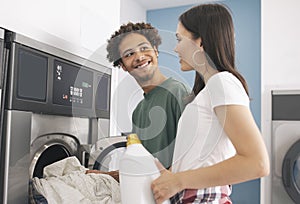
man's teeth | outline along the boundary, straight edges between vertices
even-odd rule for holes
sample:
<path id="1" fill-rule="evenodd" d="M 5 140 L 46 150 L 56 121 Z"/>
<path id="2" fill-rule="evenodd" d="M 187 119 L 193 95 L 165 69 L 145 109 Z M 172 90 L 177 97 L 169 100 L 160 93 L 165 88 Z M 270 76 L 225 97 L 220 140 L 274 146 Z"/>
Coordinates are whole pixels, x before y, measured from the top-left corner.
<path id="1" fill-rule="evenodd" d="M 145 63 L 141 65 L 137 66 L 137 68 L 142 68 L 148 65 L 150 63 L 148 62 Z"/>

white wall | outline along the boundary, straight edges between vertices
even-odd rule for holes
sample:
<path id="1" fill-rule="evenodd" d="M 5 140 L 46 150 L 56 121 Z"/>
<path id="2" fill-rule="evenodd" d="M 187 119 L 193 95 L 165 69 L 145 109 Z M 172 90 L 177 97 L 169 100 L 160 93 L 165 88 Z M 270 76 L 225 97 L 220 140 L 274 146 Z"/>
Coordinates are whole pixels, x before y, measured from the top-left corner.
<path id="1" fill-rule="evenodd" d="M 262 124 L 261 126 L 263 135 L 268 147 L 270 156 L 271 144 L 271 90 L 276 89 L 300 89 L 300 65 L 299 61 L 300 57 L 300 29 L 299 24 L 300 16 L 299 12 L 300 8 L 300 0 L 288 0 L 284 1 L 278 0 L 262 0 L 262 80 L 262 110 L 261 117 Z M 261 194 L 262 198 L 262 204 L 267 204 L 271 203 L 270 197 L 271 193 L 271 178 L 270 176 L 265 179 L 262 179 L 262 190 Z"/>
<path id="2" fill-rule="evenodd" d="M 47 39 L 44 39 L 43 32 L 50 34 L 68 41 L 75 44 L 75 45 L 82 46 L 90 50 L 95 50 L 106 42 L 106 40 L 115 29 L 119 26 L 120 14 L 120 0 L 112 0 L 104 4 L 100 1 L 94 0 L 53 0 L 49 1 L 31 0 L 9 0 L 11 1 L 0 0 L 0 26 L 28 36 L 40 40 L 47 42 Z M 57 46 L 61 46 L 58 43 Z"/>
<path id="3" fill-rule="evenodd" d="M 120 22 L 121 24 L 126 23 L 129 21 L 136 22 L 146 21 L 146 8 L 145 8 L 136 0 L 121 0 L 120 18 Z"/>
<path id="4" fill-rule="evenodd" d="M 11 1 L 0 0 L 0 27 L 19 33 L 34 39 L 81 56 L 98 62 L 109 67 L 110 63 L 107 62 L 105 48 L 106 41 L 114 30 L 119 27 L 120 15 L 120 0 L 112 0 L 103 4 L 99 0 L 46 0 L 42 1 L 38 0 L 9 0 Z"/>

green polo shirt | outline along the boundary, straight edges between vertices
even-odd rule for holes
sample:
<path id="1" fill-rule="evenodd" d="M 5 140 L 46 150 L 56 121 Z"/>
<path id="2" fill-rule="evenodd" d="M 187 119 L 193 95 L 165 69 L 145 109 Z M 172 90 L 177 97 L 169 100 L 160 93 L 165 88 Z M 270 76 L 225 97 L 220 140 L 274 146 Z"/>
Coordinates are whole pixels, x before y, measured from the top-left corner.
<path id="1" fill-rule="evenodd" d="M 163 165 L 167 168 L 171 166 L 178 121 L 185 106 L 187 97 L 190 93 L 189 88 L 182 83 L 172 78 L 169 78 L 160 85 L 156 87 L 148 93 L 144 95 L 144 99 L 138 104 L 133 113 L 132 118 L 133 127 L 132 132 L 137 133 L 142 143 L 147 150 L 157 158 L 158 158 Z"/>

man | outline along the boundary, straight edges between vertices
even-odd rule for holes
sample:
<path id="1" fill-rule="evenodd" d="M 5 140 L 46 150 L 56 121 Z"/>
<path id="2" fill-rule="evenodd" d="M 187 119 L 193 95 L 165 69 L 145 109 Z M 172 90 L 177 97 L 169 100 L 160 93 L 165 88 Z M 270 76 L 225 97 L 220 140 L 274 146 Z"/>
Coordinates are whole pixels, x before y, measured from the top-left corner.
<path id="1" fill-rule="evenodd" d="M 121 26 L 111 37 L 108 41 L 107 49 L 108 53 L 107 58 L 115 67 L 119 67 L 128 72 L 135 79 L 139 86 L 143 89 L 144 97 L 139 103 L 135 109 L 132 116 L 132 132 L 137 133 L 144 147 L 152 154 L 167 168 L 171 166 L 178 121 L 185 106 L 190 92 L 188 88 L 182 83 L 172 78 L 167 78 L 160 70 L 158 66 L 158 47 L 161 43 L 161 39 L 156 28 L 147 23 L 129 23 Z"/>

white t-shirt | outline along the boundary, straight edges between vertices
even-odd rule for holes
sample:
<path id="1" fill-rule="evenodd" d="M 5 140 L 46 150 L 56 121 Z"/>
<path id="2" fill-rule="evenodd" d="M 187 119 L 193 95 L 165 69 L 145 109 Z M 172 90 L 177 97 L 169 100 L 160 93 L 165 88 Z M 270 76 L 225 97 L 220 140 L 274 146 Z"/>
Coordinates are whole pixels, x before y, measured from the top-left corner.
<path id="1" fill-rule="evenodd" d="M 173 160 L 172 171 L 177 172 L 209 166 L 234 156 L 236 152 L 234 147 L 222 127 L 214 111 L 215 106 L 228 105 L 232 104 L 245 106 L 249 108 L 249 98 L 244 89 L 240 81 L 231 73 L 224 71 L 216 74 L 210 78 L 205 86 L 191 103 L 187 105 L 179 121 L 174 153 Z"/>

